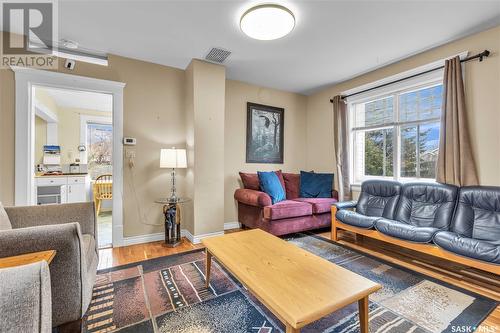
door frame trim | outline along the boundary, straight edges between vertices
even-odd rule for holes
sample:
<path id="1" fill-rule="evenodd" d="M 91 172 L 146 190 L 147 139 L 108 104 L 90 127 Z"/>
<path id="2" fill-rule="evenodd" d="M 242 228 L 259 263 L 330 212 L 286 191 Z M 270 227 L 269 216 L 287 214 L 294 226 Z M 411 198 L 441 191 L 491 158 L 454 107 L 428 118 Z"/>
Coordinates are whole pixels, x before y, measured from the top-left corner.
<path id="1" fill-rule="evenodd" d="M 37 85 L 56 88 L 80 90 L 111 94 L 113 98 L 113 203 L 112 223 L 113 229 L 113 246 L 123 246 L 123 147 L 122 143 L 123 131 L 123 91 L 126 84 L 122 82 L 98 79 L 82 76 L 49 71 L 23 67 L 11 67 L 15 74 L 15 200 L 15 206 L 35 204 L 34 181 L 34 142 L 35 138 L 32 87 Z"/>

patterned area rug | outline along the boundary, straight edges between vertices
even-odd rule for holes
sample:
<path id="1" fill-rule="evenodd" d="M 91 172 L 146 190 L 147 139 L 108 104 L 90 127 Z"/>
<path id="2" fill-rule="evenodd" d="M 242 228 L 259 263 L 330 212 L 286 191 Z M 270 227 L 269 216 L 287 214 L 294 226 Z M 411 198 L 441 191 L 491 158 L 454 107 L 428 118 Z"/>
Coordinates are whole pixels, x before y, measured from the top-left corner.
<path id="1" fill-rule="evenodd" d="M 204 252 L 198 251 L 158 258 L 102 271 L 98 274 L 91 304 L 83 322 L 83 332 L 121 332 L 238 333 L 254 332 L 259 333 L 284 332 L 284 326 L 216 262 L 212 266 L 211 286 L 207 290 L 204 285 Z M 433 280 L 421 275 L 359 253 L 315 236 L 300 234 L 286 240 L 296 245 L 383 285 L 382 289 L 370 297 L 370 332 L 389 333 L 404 333 L 461 332 L 469 326 L 472 332 L 496 306 L 497 302 L 455 287 Z M 320 332 L 353 333 L 359 332 L 357 307 L 355 303 L 303 328 L 301 332 Z"/>

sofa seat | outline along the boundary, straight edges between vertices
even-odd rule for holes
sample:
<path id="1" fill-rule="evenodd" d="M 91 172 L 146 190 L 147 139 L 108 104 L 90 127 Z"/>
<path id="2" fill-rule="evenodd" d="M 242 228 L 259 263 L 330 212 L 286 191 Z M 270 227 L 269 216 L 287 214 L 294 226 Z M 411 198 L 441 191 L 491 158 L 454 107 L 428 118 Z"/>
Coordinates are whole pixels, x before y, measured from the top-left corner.
<path id="1" fill-rule="evenodd" d="M 312 215 L 312 205 L 308 203 L 291 200 L 285 200 L 269 206 L 264 207 L 263 211 L 263 215 L 265 219 L 270 220 L 278 220 L 282 219 L 298 217 Z"/>
<path id="2" fill-rule="evenodd" d="M 298 199 L 293 199 L 293 201 L 304 202 L 312 205 L 312 213 L 315 214 L 319 214 L 331 212 L 331 206 L 338 201 L 334 198 L 296 198 Z"/>
<path id="3" fill-rule="evenodd" d="M 434 236 L 439 230 L 438 228 L 428 227 L 419 227 L 408 224 L 394 220 L 384 219 L 386 218 L 381 218 L 375 222 L 375 228 L 380 232 L 386 235 L 397 238 L 413 242 L 420 243 L 429 243 L 432 241 Z"/>
<path id="4" fill-rule="evenodd" d="M 500 264 L 500 241 L 489 241 L 470 238 L 462 236 L 453 232 L 445 231 L 441 231 L 436 234 L 434 238 L 434 243 L 441 248 L 448 251 L 467 257 L 491 263 Z"/>
<path id="5" fill-rule="evenodd" d="M 339 210 L 336 214 L 336 218 L 342 222 L 353 226 L 368 229 L 372 229 L 376 221 L 380 219 L 380 217 L 370 216 L 363 215 L 353 211 L 347 210 Z"/>

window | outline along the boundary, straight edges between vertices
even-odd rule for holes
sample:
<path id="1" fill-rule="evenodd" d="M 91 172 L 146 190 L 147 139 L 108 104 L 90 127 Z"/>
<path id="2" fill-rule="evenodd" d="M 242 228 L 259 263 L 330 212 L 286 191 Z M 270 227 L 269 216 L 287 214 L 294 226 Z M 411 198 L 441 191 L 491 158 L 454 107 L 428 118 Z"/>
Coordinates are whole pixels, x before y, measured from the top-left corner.
<path id="1" fill-rule="evenodd" d="M 87 123 L 87 135 L 88 143 L 87 141 L 88 153 L 88 171 L 94 181 L 99 176 L 105 174 L 112 174 L 112 124 Z"/>
<path id="2" fill-rule="evenodd" d="M 437 157 L 439 138 L 442 95 L 442 81 L 436 81 L 419 86 L 405 87 L 374 97 L 366 97 L 361 100 L 349 102 L 351 133 L 352 182 L 356 184 L 371 178 L 387 178 L 399 180 L 422 179 L 434 180 Z"/>

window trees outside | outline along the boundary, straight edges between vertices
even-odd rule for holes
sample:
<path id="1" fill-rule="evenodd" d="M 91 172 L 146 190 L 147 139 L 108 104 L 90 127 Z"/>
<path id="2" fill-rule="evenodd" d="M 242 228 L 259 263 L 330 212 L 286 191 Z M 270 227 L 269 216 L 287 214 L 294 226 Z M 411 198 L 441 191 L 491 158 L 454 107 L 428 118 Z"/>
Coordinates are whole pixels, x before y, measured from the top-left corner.
<path id="1" fill-rule="evenodd" d="M 99 176 L 105 174 L 112 174 L 112 130 L 113 128 L 111 124 L 87 123 L 87 131 L 88 163 L 88 171 L 94 181 Z"/>
<path id="2" fill-rule="evenodd" d="M 411 90 L 399 90 L 385 96 L 350 105 L 352 145 L 353 173 L 354 183 L 359 183 L 368 178 L 376 178 L 383 177 L 397 179 L 409 178 L 414 179 L 435 179 L 435 168 L 437 157 L 439 138 L 442 95 L 442 85 L 439 81 L 430 85 Z"/>

